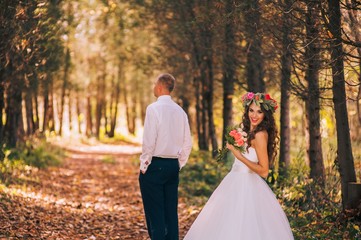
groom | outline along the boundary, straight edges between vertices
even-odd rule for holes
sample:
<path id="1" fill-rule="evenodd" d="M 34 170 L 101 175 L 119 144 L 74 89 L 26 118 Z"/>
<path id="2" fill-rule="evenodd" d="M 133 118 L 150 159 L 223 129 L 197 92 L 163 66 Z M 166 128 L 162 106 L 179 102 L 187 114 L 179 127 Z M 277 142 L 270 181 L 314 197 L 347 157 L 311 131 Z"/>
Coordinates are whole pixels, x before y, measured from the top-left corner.
<path id="1" fill-rule="evenodd" d="M 187 162 L 192 146 L 191 134 L 187 116 L 183 109 L 171 99 L 170 95 L 174 88 L 175 84 L 175 78 L 167 72 L 158 76 L 154 86 L 154 95 L 158 100 L 147 107 L 144 127 L 142 151 L 140 158 L 140 171 L 139 180 L 144 209 L 149 236 L 153 240 L 178 240 L 178 195 L 179 171 Z"/>

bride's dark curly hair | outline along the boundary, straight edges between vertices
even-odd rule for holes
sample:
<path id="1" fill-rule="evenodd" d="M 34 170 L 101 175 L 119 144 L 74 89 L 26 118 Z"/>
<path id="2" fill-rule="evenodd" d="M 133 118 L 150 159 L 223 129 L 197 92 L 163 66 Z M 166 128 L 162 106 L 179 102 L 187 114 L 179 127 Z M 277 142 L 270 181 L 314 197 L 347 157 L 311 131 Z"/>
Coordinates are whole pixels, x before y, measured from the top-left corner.
<path id="1" fill-rule="evenodd" d="M 264 114 L 264 118 L 262 122 L 252 131 L 250 131 L 250 125 L 251 127 L 249 116 L 248 117 L 249 109 L 249 105 L 245 106 L 245 111 L 243 117 L 243 131 L 244 131 L 249 134 L 248 135 L 247 143 L 248 145 L 247 150 L 251 145 L 251 141 L 256 138 L 255 137 L 255 133 L 266 130 L 268 134 L 268 141 L 267 148 L 269 160 L 269 164 L 271 168 L 272 167 L 276 156 L 277 154 L 277 147 L 279 139 L 278 135 L 278 131 L 276 126 L 274 117 L 272 111 L 268 110 L 267 110 L 263 107 L 261 102 L 260 107 L 261 105 L 261 110 Z"/>

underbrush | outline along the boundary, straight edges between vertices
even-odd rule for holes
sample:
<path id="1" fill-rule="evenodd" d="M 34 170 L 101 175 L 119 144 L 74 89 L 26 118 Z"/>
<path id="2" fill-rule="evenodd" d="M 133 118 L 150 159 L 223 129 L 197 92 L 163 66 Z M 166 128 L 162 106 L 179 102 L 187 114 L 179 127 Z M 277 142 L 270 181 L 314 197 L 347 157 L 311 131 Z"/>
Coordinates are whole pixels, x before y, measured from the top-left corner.
<path id="1" fill-rule="evenodd" d="M 46 167 L 52 166 L 56 166 L 62 164 L 60 159 L 64 156 L 64 152 L 60 148 L 50 144 L 43 140 L 32 138 L 20 144 L 15 148 L 7 148 L 3 149 L 4 159 L 0 163 L 0 182 L 6 185 L 12 182 L 20 179 L 25 176 L 30 175 L 30 173 Z"/>

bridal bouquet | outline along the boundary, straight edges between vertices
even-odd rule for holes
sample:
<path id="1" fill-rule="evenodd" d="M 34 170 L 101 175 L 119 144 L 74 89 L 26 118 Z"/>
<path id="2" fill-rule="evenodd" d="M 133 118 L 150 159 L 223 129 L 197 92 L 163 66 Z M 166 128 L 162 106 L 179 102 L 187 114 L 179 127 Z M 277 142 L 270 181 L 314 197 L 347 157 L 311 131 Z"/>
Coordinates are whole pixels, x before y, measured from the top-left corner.
<path id="1" fill-rule="evenodd" d="M 228 143 L 232 145 L 238 150 L 243 153 L 246 151 L 247 135 L 247 133 L 243 131 L 243 124 L 229 127 L 228 126 L 225 138 Z M 218 150 L 218 154 L 216 158 L 217 162 L 225 160 L 226 159 L 227 153 L 229 150 L 226 146 L 221 149 Z"/>

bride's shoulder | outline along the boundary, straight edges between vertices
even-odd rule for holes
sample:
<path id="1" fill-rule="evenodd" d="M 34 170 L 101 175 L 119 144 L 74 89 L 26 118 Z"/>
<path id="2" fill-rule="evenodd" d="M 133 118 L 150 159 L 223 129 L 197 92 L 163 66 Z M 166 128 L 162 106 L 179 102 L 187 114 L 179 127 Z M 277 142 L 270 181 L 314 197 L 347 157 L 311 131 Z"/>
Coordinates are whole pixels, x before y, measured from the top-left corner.
<path id="1" fill-rule="evenodd" d="M 256 133 L 255 134 L 255 140 L 259 140 L 266 139 L 267 141 L 268 137 L 268 132 L 265 130 L 261 130 L 263 131 L 260 131 Z"/>

